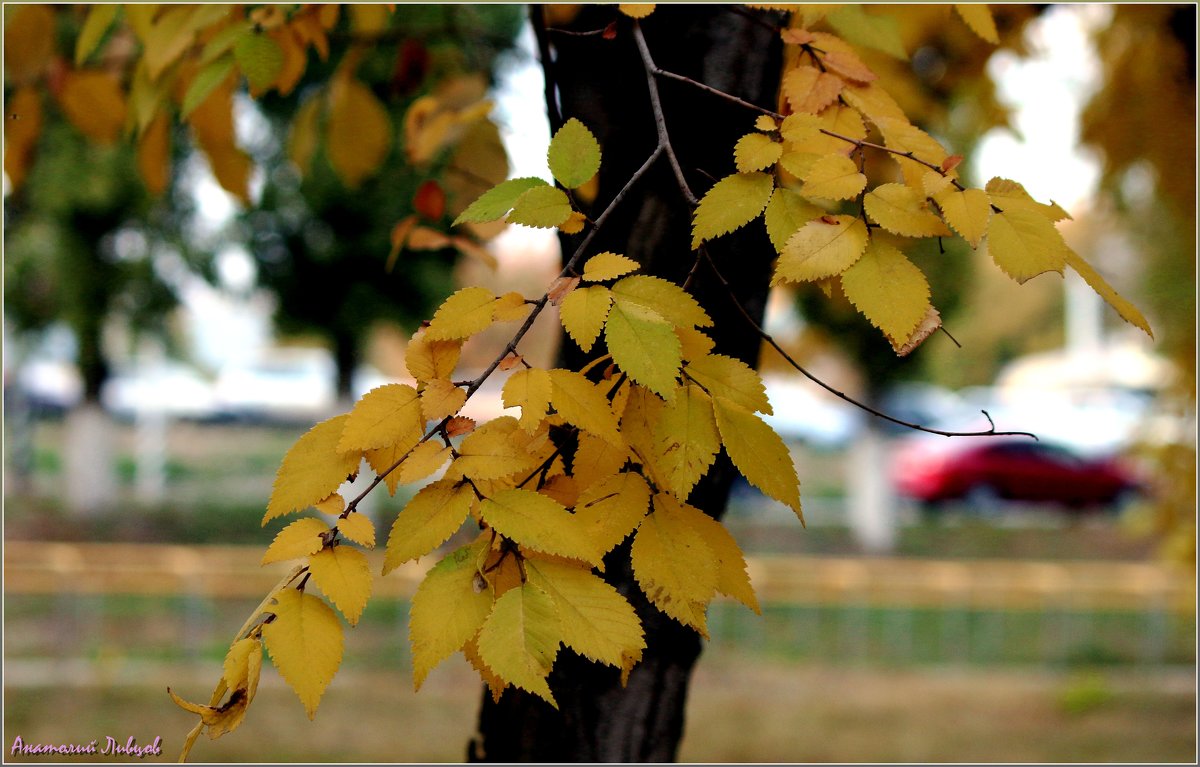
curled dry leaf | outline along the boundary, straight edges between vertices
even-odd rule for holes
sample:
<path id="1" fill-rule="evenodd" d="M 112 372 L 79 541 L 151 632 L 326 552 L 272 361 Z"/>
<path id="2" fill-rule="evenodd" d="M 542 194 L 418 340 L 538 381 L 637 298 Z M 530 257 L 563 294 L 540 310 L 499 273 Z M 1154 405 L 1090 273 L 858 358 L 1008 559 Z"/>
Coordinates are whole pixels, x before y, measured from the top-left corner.
<path id="1" fill-rule="evenodd" d="M 474 431 L 476 426 L 474 419 L 464 416 L 456 416 L 449 419 L 446 426 L 445 431 L 447 436 L 452 438 L 458 436 L 468 434 Z"/>
<path id="2" fill-rule="evenodd" d="M 551 304 L 557 307 L 566 296 L 579 284 L 580 280 L 579 276 L 564 276 L 556 279 L 551 285 L 547 294 Z"/>

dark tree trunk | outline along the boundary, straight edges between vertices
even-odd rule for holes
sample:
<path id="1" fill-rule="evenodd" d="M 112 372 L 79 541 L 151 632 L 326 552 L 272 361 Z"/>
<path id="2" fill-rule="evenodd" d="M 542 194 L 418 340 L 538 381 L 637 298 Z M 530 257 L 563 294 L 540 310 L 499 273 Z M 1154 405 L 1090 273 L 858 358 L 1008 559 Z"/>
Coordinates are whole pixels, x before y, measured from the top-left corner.
<path id="1" fill-rule="evenodd" d="M 496 703 L 485 689 L 478 734 L 468 750 L 471 761 L 670 761 L 675 758 L 683 729 L 689 678 L 702 644 L 696 633 L 663 615 L 646 600 L 631 574 L 628 540 L 606 559 L 606 578 L 634 604 L 645 628 L 648 647 L 623 688 L 617 671 L 561 650 L 549 681 L 560 709 L 518 689 L 508 688 Z M 597 198 L 587 212 L 597 216 L 655 148 L 657 137 L 646 78 L 629 19 L 619 16 L 615 6 L 587 6 L 569 25 L 573 31 L 599 30 L 616 20 L 617 39 L 545 33 L 552 59 L 545 62 L 552 121 L 577 117 L 597 136 L 604 151 Z M 656 65 L 768 108 L 774 108 L 782 62 L 780 38 L 774 30 L 724 6 L 660 6 L 641 24 Z M 691 208 L 683 196 L 665 158 L 639 184 L 607 221 L 587 255 L 611 249 L 640 261 L 647 272 L 682 284 L 697 259 L 691 248 Z M 701 197 L 714 181 L 733 172 L 733 146 L 739 137 L 753 130 L 755 113 L 679 82 L 658 82 L 671 141 L 692 191 Z M 761 321 L 774 253 L 760 221 L 710 244 L 709 252 L 749 312 Z M 689 288 L 714 320 L 715 351 L 757 365 L 760 338 L 739 314 L 711 270 L 702 265 Z M 735 472 L 723 453 L 689 500 L 714 517 L 721 518 Z M 576 370 L 588 359 L 565 337 L 561 363 Z M 582 238 L 564 237 L 564 252 L 569 256 Z M 533 8 L 536 25 L 541 9 Z"/>
<path id="2" fill-rule="evenodd" d="M 336 369 L 336 396 L 339 403 L 353 402 L 355 397 L 353 390 L 353 376 L 355 368 L 359 361 L 359 340 L 353 332 L 335 329 L 332 336 Z"/>

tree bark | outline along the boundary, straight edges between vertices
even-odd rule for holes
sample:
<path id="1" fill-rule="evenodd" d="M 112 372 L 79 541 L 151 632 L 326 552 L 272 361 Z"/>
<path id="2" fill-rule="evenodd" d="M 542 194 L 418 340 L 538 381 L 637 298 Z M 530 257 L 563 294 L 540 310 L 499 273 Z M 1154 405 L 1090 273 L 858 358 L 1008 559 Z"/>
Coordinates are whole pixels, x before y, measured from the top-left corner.
<path id="1" fill-rule="evenodd" d="M 560 708 L 513 687 L 495 702 L 485 688 L 478 733 L 467 751 L 471 761 L 578 761 L 617 762 L 674 760 L 682 734 L 690 673 L 702 647 L 697 633 L 668 618 L 649 603 L 632 577 L 628 540 L 607 557 L 604 577 L 631 601 L 643 621 L 648 647 L 623 688 L 618 671 L 561 650 L 549 681 Z M 598 137 L 603 154 L 597 197 L 583 212 L 596 217 L 656 147 L 657 136 L 645 71 L 634 40 L 632 22 L 617 13 L 615 6 L 587 6 L 566 27 L 573 31 L 601 30 L 616 20 L 618 36 L 610 41 L 600 35 L 572 36 L 545 29 L 543 59 L 552 124 L 576 116 Z M 656 65 L 754 103 L 774 109 L 782 63 L 782 45 L 773 28 L 723 6 L 661 6 L 640 23 Z M 610 250 L 639 260 L 645 272 L 682 284 L 697 260 L 691 245 L 691 210 L 666 159 L 660 160 L 612 215 L 586 255 Z M 658 80 L 667 128 L 686 180 L 698 198 L 718 179 L 733 172 L 733 146 L 739 137 L 753 130 L 755 113 L 683 83 Z M 731 284 L 736 298 L 761 325 L 774 253 L 760 221 L 709 244 L 709 254 Z M 710 268 L 702 263 L 688 288 L 714 320 L 715 351 L 756 365 L 761 342 Z M 692 493 L 689 501 L 715 518 L 722 516 L 735 471 L 723 451 L 713 468 Z M 560 364 L 575 370 L 599 353 L 594 349 L 587 357 L 564 335 Z M 582 236 L 564 237 L 564 255 L 569 258 Z M 541 9 L 533 8 L 537 26 Z"/>

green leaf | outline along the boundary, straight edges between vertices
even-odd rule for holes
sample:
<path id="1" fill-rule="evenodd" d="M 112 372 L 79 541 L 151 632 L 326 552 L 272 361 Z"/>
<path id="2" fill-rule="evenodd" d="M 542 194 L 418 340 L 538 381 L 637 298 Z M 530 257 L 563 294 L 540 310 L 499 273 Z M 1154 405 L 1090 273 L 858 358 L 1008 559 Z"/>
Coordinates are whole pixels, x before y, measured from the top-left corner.
<path id="1" fill-rule="evenodd" d="M 253 23 L 248 20 L 232 24 L 215 34 L 205 45 L 201 52 L 199 63 L 203 65 L 209 63 L 229 51 L 242 36 L 253 33 Z"/>
<path id="2" fill-rule="evenodd" d="M 235 64 L 233 56 L 222 56 L 202 67 L 190 84 L 184 97 L 179 118 L 184 119 L 210 95 L 229 75 L 233 71 Z"/>
<path id="3" fill-rule="evenodd" d="M 527 191 L 536 187 L 549 186 L 546 181 L 539 178 L 527 177 L 504 181 L 484 193 L 463 211 L 452 224 L 456 226 L 465 222 L 478 223 L 489 222 L 504 217 L 513 207 L 519 197 Z"/>
<path id="4" fill-rule="evenodd" d="M 252 90 L 257 91 L 267 88 L 277 77 L 284 63 L 284 54 L 278 43 L 264 33 L 251 33 L 238 38 L 233 46 L 233 55 Z"/>
<path id="5" fill-rule="evenodd" d="M 899 30 L 899 22 L 895 17 L 866 13 L 861 6 L 855 4 L 839 5 L 833 10 L 827 13 L 825 18 L 840 36 L 850 43 L 881 51 L 901 60 L 908 59 Z"/>
<path id="6" fill-rule="evenodd" d="M 702 242 L 735 230 L 747 224 L 762 213 L 771 197 L 774 187 L 774 178 L 766 173 L 757 172 L 730 175 L 718 181 L 699 202 L 694 215 L 692 249 L 697 248 Z"/>
<path id="7" fill-rule="evenodd" d="M 599 170 L 601 159 L 601 152 L 599 144 L 591 132 L 577 118 L 570 118 L 555 134 L 550 143 L 547 156 L 549 167 L 555 179 L 565 187 L 576 188 L 588 182 Z"/>
<path id="8" fill-rule="evenodd" d="M 567 221 L 573 211 L 569 199 L 562 190 L 548 185 L 534 187 L 522 193 L 515 203 L 507 218 L 509 222 L 537 228 L 554 228 Z"/>

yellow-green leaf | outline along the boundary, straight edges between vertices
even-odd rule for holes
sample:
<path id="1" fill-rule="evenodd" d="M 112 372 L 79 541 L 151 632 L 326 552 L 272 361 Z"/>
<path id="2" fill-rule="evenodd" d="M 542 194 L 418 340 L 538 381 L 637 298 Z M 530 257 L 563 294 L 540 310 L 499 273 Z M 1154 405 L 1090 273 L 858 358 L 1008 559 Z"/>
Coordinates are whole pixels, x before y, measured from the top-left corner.
<path id="1" fill-rule="evenodd" d="M 944 223 L 926 207 L 924 198 L 911 187 L 901 183 L 890 183 L 878 186 L 865 195 L 864 204 L 866 212 L 872 219 L 886 230 L 908 237 L 922 237 L 945 236 L 949 234 Z"/>
<path id="2" fill-rule="evenodd" d="M 610 252 L 603 252 L 589 258 L 585 263 L 581 277 L 584 282 L 596 282 L 614 279 L 640 268 L 640 264 L 632 259 L 622 255 Z"/>
<path id="3" fill-rule="evenodd" d="M 517 199 L 506 220 L 511 223 L 515 223 L 537 228 L 554 228 L 566 222 L 572 213 L 571 201 L 561 189 L 548 186 L 536 186 L 524 192 Z"/>
<path id="4" fill-rule="evenodd" d="M 459 214 L 452 224 L 456 226 L 463 223 L 484 223 L 502 218 L 512 209 L 521 195 L 532 188 L 548 186 L 547 182 L 539 178 L 527 177 L 503 181 L 484 193 Z"/>
<path id="5" fill-rule="evenodd" d="M 285 455 L 275 478 L 273 489 L 263 521 L 264 525 L 273 518 L 306 508 L 329 496 L 358 469 L 362 454 L 357 451 L 343 452 L 337 449 L 348 415 L 341 415 L 319 423 L 302 436 Z"/>
<path id="6" fill-rule="evenodd" d="M 654 497 L 654 511 L 643 520 L 633 541 L 630 557 L 635 578 L 645 594 L 658 609 L 683 624 L 691 626 L 703 635 L 707 634 L 705 614 L 702 607 L 715 595 L 717 584 L 717 563 L 712 551 L 699 533 L 678 510 L 678 503 L 669 496 L 660 494 Z"/>
<path id="7" fill-rule="evenodd" d="M 748 409 L 717 395 L 713 400 L 715 416 L 725 449 L 733 463 L 748 481 L 767 495 L 789 506 L 803 521 L 799 492 L 799 481 L 787 446 L 774 430 Z"/>
<path id="8" fill-rule="evenodd" d="M 1003 212 L 994 214 L 990 217 L 987 234 L 987 244 L 988 252 L 997 265 L 1007 274 L 1019 283 L 1023 283 L 1037 275 L 1049 271 L 1061 273 L 1065 265 L 1067 246 L 1052 222 L 1037 212 L 1015 207 Z"/>
<path id="9" fill-rule="evenodd" d="M 984 191 L 977 189 L 967 189 L 961 192 L 953 189 L 949 189 L 938 194 L 934 198 L 939 207 L 946 222 L 966 240 L 973 248 L 977 248 L 987 230 L 992 211 L 989 197 Z"/>
<path id="10" fill-rule="evenodd" d="M 830 216 L 826 215 L 809 222 L 789 238 L 777 262 L 772 284 L 817 280 L 839 274 L 854 264 L 865 250 L 869 237 L 865 223 L 860 218 L 846 215 Z"/>
<path id="11" fill-rule="evenodd" d="M 1153 338 L 1154 334 L 1147 320 L 1133 304 L 1119 295 L 1089 263 L 1072 251 L 1068 249 L 1065 253 L 1066 264 L 1075 270 L 1093 290 L 1115 309 L 1124 320 L 1144 331 L 1149 336 Z"/>
<path id="12" fill-rule="evenodd" d="M 550 554 L 577 559 L 597 565 L 600 558 L 595 546 L 588 538 L 576 519 L 562 505 L 545 495 L 529 490 L 515 488 L 501 491 L 490 498 L 484 499 L 480 508 L 481 517 L 500 533 L 528 548 Z"/>
<path id="13" fill-rule="evenodd" d="M 613 285 L 612 290 L 615 300 L 626 306 L 635 306 L 649 310 L 676 326 L 685 327 L 711 327 L 713 323 L 696 299 L 679 286 L 664 279 L 643 275 L 635 275 L 621 279 Z"/>
<path id="14" fill-rule="evenodd" d="M 809 167 L 803 177 L 804 183 L 798 192 L 805 197 L 838 200 L 852 199 L 862 191 L 866 184 L 866 177 L 860 172 L 854 161 L 844 155 L 835 153 L 820 158 Z"/>
<path id="15" fill-rule="evenodd" d="M 323 549 L 310 557 L 309 568 L 313 581 L 343 614 L 351 626 L 356 625 L 369 599 L 372 583 L 370 571 L 366 556 L 362 551 L 345 545 Z"/>
<path id="16" fill-rule="evenodd" d="M 566 188 L 577 188 L 591 180 L 599 169 L 601 160 L 601 151 L 598 142 L 589 130 L 577 118 L 570 118 L 556 132 L 549 145 L 547 157 L 549 167 L 555 179 Z"/>
<path id="17" fill-rule="evenodd" d="M 180 111 L 180 118 L 184 119 L 198 106 L 205 101 L 212 92 L 227 79 L 234 69 L 235 63 L 232 57 L 224 56 L 216 59 L 201 68 L 192 81 L 185 94 Z"/>
<path id="18" fill-rule="evenodd" d="M 346 539 L 372 549 L 375 545 L 375 532 L 374 525 L 370 518 L 361 512 L 355 512 L 339 520 L 337 526 L 340 532 Z"/>
<path id="19" fill-rule="evenodd" d="M 580 373 L 563 369 L 555 369 L 548 372 L 552 385 L 551 403 L 557 413 L 567 422 L 585 431 L 590 432 L 614 445 L 620 445 L 622 441 L 618 429 L 617 419 L 603 391 Z"/>
<path id="20" fill-rule="evenodd" d="M 446 340 L 466 338 L 489 327 L 493 323 L 496 299 L 492 291 L 480 287 L 474 286 L 461 289 L 447 298 L 435 313 L 425 333 L 425 337 L 430 340 Z"/>
<path id="21" fill-rule="evenodd" d="M 76 40 L 75 57 L 76 66 L 82 66 L 95 50 L 116 18 L 120 6 L 116 4 L 100 4 L 90 6 L 87 17 Z"/>
<path id="22" fill-rule="evenodd" d="M 567 333 L 584 352 L 590 351 L 606 322 L 612 303 L 612 293 L 607 287 L 595 285 L 576 289 L 567 294 L 560 306 L 560 320 Z"/>
<path id="23" fill-rule="evenodd" d="M 233 54 L 252 91 L 262 91 L 272 84 L 278 76 L 284 64 L 284 52 L 277 42 L 268 35 L 252 31 L 237 39 L 233 46 Z"/>
<path id="24" fill-rule="evenodd" d="M 613 587 L 586 569 L 559 562 L 531 558 L 526 561 L 529 582 L 549 595 L 553 601 L 559 620 L 560 635 L 563 644 L 591 660 L 620 668 L 626 655 L 640 653 L 646 646 L 642 626 L 631 604 Z"/>
<path id="25" fill-rule="evenodd" d="M 469 512 L 475 497 L 468 483 L 459 485 L 450 480 L 441 480 L 425 486 L 412 498 L 396 518 L 388 538 L 383 569 L 384 576 L 403 563 L 426 555 L 450 538 L 461 527 Z"/>
<path id="26" fill-rule="evenodd" d="M 265 565 L 275 562 L 301 558 L 319 551 L 325 545 L 322 535 L 329 530 L 328 524 L 317 518 L 307 517 L 294 521 L 279 531 L 262 557 L 261 564 Z"/>
<path id="27" fill-rule="evenodd" d="M 391 149 L 393 130 L 392 122 L 387 110 L 369 87 L 357 79 L 340 77 L 331 85 L 327 129 L 326 149 L 331 164 L 346 187 L 355 188 L 378 169 Z"/>
<path id="28" fill-rule="evenodd" d="M 924 274 L 896 248 L 873 239 L 859 260 L 841 275 L 842 288 L 847 298 L 873 325 L 881 330 L 896 344 L 902 344 L 912 333 L 929 309 L 930 290 Z"/>
<path id="29" fill-rule="evenodd" d="M 526 432 L 533 433 L 546 416 L 552 399 L 552 382 L 548 371 L 538 368 L 516 370 L 506 381 L 502 390 L 502 401 L 505 408 L 521 407 L 521 415 L 518 423 Z"/>
<path id="30" fill-rule="evenodd" d="M 580 497 L 575 508 L 576 519 L 601 555 L 606 554 L 619 544 L 636 529 L 649 510 L 650 490 L 644 478 L 633 472 L 623 472 L 614 475 L 588 488 Z"/>
<path id="31" fill-rule="evenodd" d="M 520 587 L 510 589 L 497 599 L 478 636 L 477 645 L 480 658 L 492 672 L 508 683 L 539 696 L 556 708 L 556 703 L 546 680 L 555 660 L 560 640 L 559 620 L 553 599 L 539 588 L 529 583 L 524 583 Z"/>
<path id="32" fill-rule="evenodd" d="M 723 355 L 715 355 L 709 354 L 689 362 L 684 370 L 687 376 L 698 383 L 712 396 L 722 396 L 750 410 L 772 415 L 773 411 L 767 397 L 764 384 L 757 371 L 739 360 Z"/>
<path id="33" fill-rule="evenodd" d="M 826 18 L 835 31 L 850 43 L 875 49 L 902 60 L 908 60 L 900 30 L 898 19 L 893 16 L 865 12 L 861 6 L 856 4 L 847 4 L 837 6 L 826 14 Z"/>
<path id="34" fill-rule="evenodd" d="M 765 169 L 777 162 L 782 154 L 782 145 L 763 133 L 752 133 L 744 136 L 735 144 L 734 152 L 736 169 L 741 173 L 748 173 Z"/>
<path id="35" fill-rule="evenodd" d="M 995 45 L 999 44 L 999 35 L 990 10 L 986 4 L 978 3 L 955 4 L 955 9 L 963 20 L 972 31 L 985 41 Z"/>
<path id="36" fill-rule="evenodd" d="M 631 379 L 666 398 L 672 397 L 682 360 L 681 345 L 670 324 L 651 311 L 639 306 L 627 304 L 618 298 L 611 309 L 605 328 L 605 339 L 614 361 Z"/>
<path id="37" fill-rule="evenodd" d="M 386 384 L 370 391 L 359 400 L 348 415 L 337 446 L 339 452 L 372 450 L 394 445 L 402 454 L 416 445 L 422 436 L 425 422 L 422 416 L 420 399 L 415 389 L 405 384 Z"/>
<path id="38" fill-rule="evenodd" d="M 487 548 L 488 538 L 484 535 L 479 541 L 459 548 L 445 556 L 432 568 L 418 587 L 412 599 L 409 615 L 409 628 L 415 689 L 419 689 L 429 672 L 440 662 L 462 648 L 480 629 L 492 608 L 493 600 L 488 588 L 477 588 L 480 578 L 477 561 Z"/>
<path id="39" fill-rule="evenodd" d="M 300 698 L 310 719 L 314 717 L 321 698 L 340 665 L 343 651 L 343 630 L 333 610 L 318 597 L 289 588 L 277 593 L 274 604 L 269 609 L 276 618 L 263 626 L 262 635 L 267 649 L 276 668 Z"/>
<path id="40" fill-rule="evenodd" d="M 655 433 L 655 461 L 662 471 L 663 488 L 684 499 L 713 462 L 720 448 L 721 440 L 717 430 L 710 397 L 695 384 L 679 387 L 674 397 L 664 408 Z"/>
<path id="41" fill-rule="evenodd" d="M 781 252 L 789 238 L 804 225 L 821 214 L 822 210 L 796 192 L 779 186 L 774 192 L 765 210 L 764 219 L 768 236 L 777 252 Z"/>
<path id="42" fill-rule="evenodd" d="M 765 172 L 732 174 L 718 181 L 704 196 L 695 210 L 692 229 L 692 248 L 697 248 L 702 242 L 733 231 L 749 223 L 763 212 L 774 189 L 774 179 Z"/>

